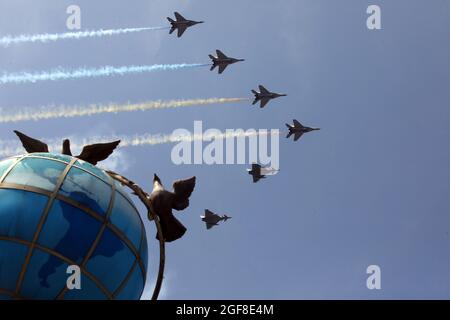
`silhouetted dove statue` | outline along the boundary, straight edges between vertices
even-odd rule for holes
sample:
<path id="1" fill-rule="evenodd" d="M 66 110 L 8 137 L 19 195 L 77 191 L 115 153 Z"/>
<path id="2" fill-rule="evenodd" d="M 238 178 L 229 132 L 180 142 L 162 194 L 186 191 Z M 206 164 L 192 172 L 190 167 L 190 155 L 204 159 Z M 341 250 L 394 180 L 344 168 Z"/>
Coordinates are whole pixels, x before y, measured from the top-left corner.
<path id="1" fill-rule="evenodd" d="M 103 143 L 95 144 L 84 146 L 80 155 L 74 157 L 92 164 L 95 165 L 99 162 L 104 160 L 108 158 L 113 152 L 119 144 L 121 140 L 108 143 Z M 30 137 L 16 130 L 14 131 L 21 141 L 23 146 L 28 153 L 40 153 L 38 152 L 49 153 L 48 145 L 45 143 L 36 139 Z M 63 145 L 61 153 L 65 155 L 72 155 L 70 147 L 70 140 L 66 139 L 63 141 Z"/>
<path id="2" fill-rule="evenodd" d="M 165 242 L 172 242 L 182 237 L 187 230 L 181 222 L 175 218 L 172 212 L 172 209 L 179 211 L 186 209 L 189 205 L 189 199 L 194 189 L 196 181 L 196 176 L 186 180 L 178 180 L 173 183 L 173 192 L 165 190 L 158 176 L 155 173 L 153 183 L 154 183 L 153 190 L 150 196 L 150 199 L 153 212 L 159 217 L 163 235 Z M 159 240 L 158 233 L 155 237 Z"/>

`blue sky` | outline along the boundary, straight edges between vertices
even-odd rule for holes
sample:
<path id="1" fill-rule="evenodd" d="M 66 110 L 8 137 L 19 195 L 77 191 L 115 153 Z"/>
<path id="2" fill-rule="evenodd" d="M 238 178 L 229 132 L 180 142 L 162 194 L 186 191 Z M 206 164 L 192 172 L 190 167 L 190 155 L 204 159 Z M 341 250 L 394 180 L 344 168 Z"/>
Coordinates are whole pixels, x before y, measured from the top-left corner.
<path id="1" fill-rule="evenodd" d="M 288 97 L 274 101 L 263 110 L 245 104 L 164 110 L 9 124 L 0 126 L 0 139 L 15 139 L 12 129 L 19 129 L 33 136 L 45 138 L 71 136 L 82 137 L 117 134 L 169 133 L 178 128 L 192 129 L 195 120 L 202 120 L 205 128 L 252 128 L 281 129 L 294 118 L 323 130 L 305 136 L 297 144 L 282 138 L 280 142 L 280 173 L 254 185 L 242 165 L 214 166 L 175 166 L 170 159 L 171 145 L 123 148 L 110 164 L 149 190 L 154 171 L 170 186 L 174 179 L 196 175 L 198 182 L 189 209 L 178 215 L 189 231 L 181 240 L 167 245 L 167 270 L 163 292 L 164 299 L 311 299 L 450 298 L 450 202 L 450 140 L 450 89 L 449 1 L 443 0 L 425 1 L 301 0 L 269 1 L 265 0 L 193 1 L 170 0 L 134 1 L 131 5 L 120 1 L 57 1 L 8 0 L 0 2 L 0 35 L 65 32 L 66 6 L 77 3 L 82 9 L 82 29 L 167 26 L 166 17 L 177 11 L 194 20 L 206 20 L 205 24 L 193 27 L 180 39 L 163 30 L 106 38 L 63 41 L 45 44 L 22 44 L 0 49 L 0 70 L 7 72 L 48 70 L 60 66 L 67 68 L 164 63 L 208 63 L 207 55 L 218 49 L 247 61 L 231 66 L 221 77 L 205 68 L 117 77 L 0 86 L 0 107 L 6 110 L 16 107 L 38 107 L 42 105 L 138 102 L 157 99 L 228 97 L 251 97 L 250 90 L 262 83 L 272 90 L 289 93 Z M 207 232 L 199 217 L 206 208 L 233 217 L 231 221 Z M 366 27 L 366 7 L 377 3 L 382 9 L 382 31 L 369 31 Z M 380 265 L 382 274 L 382 290 L 366 289 L 366 267 L 373 264 Z M 149 279 L 156 271 L 157 243 L 154 239 L 154 227 L 147 222 L 149 244 L 151 249 Z"/>

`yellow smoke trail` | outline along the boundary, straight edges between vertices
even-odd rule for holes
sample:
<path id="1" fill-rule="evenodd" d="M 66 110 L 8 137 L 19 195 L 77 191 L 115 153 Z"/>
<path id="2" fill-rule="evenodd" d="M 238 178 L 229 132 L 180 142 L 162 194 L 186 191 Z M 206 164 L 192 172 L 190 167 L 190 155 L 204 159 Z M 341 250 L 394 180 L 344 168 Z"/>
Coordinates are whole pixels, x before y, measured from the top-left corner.
<path id="1" fill-rule="evenodd" d="M 6 113 L 0 112 L 0 123 L 27 121 L 36 121 L 49 119 L 78 117 L 89 116 L 106 113 L 115 113 L 152 110 L 195 106 L 204 106 L 216 104 L 234 103 L 249 100 L 246 98 L 211 98 L 207 99 L 198 99 L 161 101 L 162 100 L 133 104 L 112 104 L 102 105 L 94 104 L 83 106 L 56 106 L 58 107 L 46 106 L 35 109 L 31 108 L 17 109 L 10 113 Z"/>
<path id="2" fill-rule="evenodd" d="M 96 143 L 102 143 L 117 140 L 122 140 L 118 148 L 130 147 L 165 144 L 170 143 L 204 141 L 208 141 L 220 139 L 227 139 L 269 136 L 279 136 L 279 130 L 247 130 L 247 131 L 235 129 L 222 133 L 179 135 L 174 134 L 166 135 L 158 134 L 154 135 L 150 134 L 146 134 L 130 136 L 125 136 L 115 135 L 104 137 L 92 137 L 84 139 L 71 139 L 71 145 L 74 150 L 81 150 L 84 145 Z M 0 157 L 7 157 L 25 153 L 24 150 L 18 141 L 0 141 Z M 51 139 L 48 144 L 51 152 L 60 152 L 61 148 L 62 138 L 60 139 Z"/>

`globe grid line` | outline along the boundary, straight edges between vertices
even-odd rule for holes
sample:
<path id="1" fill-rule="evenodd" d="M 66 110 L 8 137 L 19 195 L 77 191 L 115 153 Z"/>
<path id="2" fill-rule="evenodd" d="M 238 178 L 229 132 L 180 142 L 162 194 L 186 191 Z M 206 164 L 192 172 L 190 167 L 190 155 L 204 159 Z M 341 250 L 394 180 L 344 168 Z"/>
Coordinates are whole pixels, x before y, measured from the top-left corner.
<path id="1" fill-rule="evenodd" d="M 65 195 L 58 194 L 57 196 L 58 200 L 61 200 L 65 202 L 90 214 L 92 217 L 101 222 L 104 220 L 103 216 L 99 214 L 93 210 L 74 201 L 70 198 L 63 196 Z M 19 190 L 25 190 L 44 195 L 49 196 L 51 195 L 51 192 L 47 190 L 35 187 L 29 186 L 25 186 L 20 184 L 8 183 L 2 183 L 3 179 L 0 179 L 0 190 L 2 187 L 2 185 L 7 186 Z M 34 158 L 43 159 L 47 160 L 54 161 L 67 165 L 69 163 L 62 160 L 53 158 L 49 158 L 41 156 L 31 154 L 20 157 L 14 164 L 13 163 L 5 174 L 4 180 L 11 170 L 13 170 L 16 164 L 25 158 Z M 128 238 L 122 231 L 111 224 L 108 228 L 117 234 L 116 235 L 120 237 L 129 244 L 129 248 L 137 257 L 139 254 L 134 245 L 130 242 Z M 75 164 L 71 166 L 78 169 L 79 169 L 89 174 L 94 176 L 110 185 L 112 188 L 113 184 L 111 181 L 106 181 L 103 177 L 99 176 L 94 173 L 89 171 L 84 168 Z M 115 190 L 120 193 L 130 205 L 134 207 L 138 211 L 134 204 L 135 203 L 130 202 L 126 195 L 119 189 Z M 108 173 L 108 178 L 113 179 L 109 170 Z M 139 217 L 142 226 L 144 226 L 143 222 L 140 216 Z M 140 264 L 143 270 L 144 268 L 141 262 Z M 145 275 L 144 269 L 143 271 Z"/>
<path id="2" fill-rule="evenodd" d="M 4 173 L 0 178 L 0 184 L 2 184 L 7 175 L 10 173 L 17 163 L 18 163 L 27 156 L 22 156 L 18 158 L 13 159 L 15 160 L 14 161 L 10 166 Z"/>
<path id="3" fill-rule="evenodd" d="M 7 295 L 12 297 L 16 299 L 20 299 L 20 297 L 19 297 L 12 291 L 7 290 L 3 289 L 0 288 L 0 294 Z"/>
<path id="4" fill-rule="evenodd" d="M 139 266 L 140 265 L 143 276 L 144 282 L 146 279 L 145 268 L 143 264 L 142 260 L 140 256 L 140 252 L 137 251 L 135 247 L 132 243 L 115 225 L 111 224 L 111 222 L 107 222 L 107 228 L 113 232 L 125 243 L 132 252 L 134 254 L 135 258 L 138 262 Z"/>
<path id="5" fill-rule="evenodd" d="M 134 254 L 136 262 L 140 266 L 144 282 L 146 279 L 146 275 L 142 260 L 139 253 L 129 239 L 118 229 L 113 225 L 108 222 L 107 225 L 108 229 L 110 230 L 124 242 L 132 252 Z M 8 184 L 3 183 L 3 185 L 0 185 L 0 189 L 26 190 L 27 191 L 48 196 L 51 193 L 45 190 L 33 187 L 25 187 L 21 185 L 12 184 L 8 183 Z M 84 212 L 92 217 L 98 221 L 103 222 L 102 217 L 93 211 L 85 207 L 77 205 L 72 200 L 61 195 L 57 197 L 58 200 L 62 200 L 67 203 L 85 211 L 90 211 L 88 212 Z M 61 255 L 56 251 L 48 249 L 49 252 L 56 256 Z M 77 264 L 68 258 L 65 260 L 73 262 L 72 264 Z M 143 232 L 141 235 L 141 243 L 143 239 Z M 28 244 L 30 242 L 24 241 L 23 245 L 24 244 Z M 5 236 L 5 240 L 9 239 Z M 142 242 L 139 246 L 142 247 Z M 120 292 L 116 292 L 116 296 L 117 294 Z M 2 237 L 0 235 L 0 240 Z"/>
<path id="6" fill-rule="evenodd" d="M 128 273 L 123 280 L 116 290 L 112 293 L 112 299 L 115 300 L 115 299 L 121 292 L 124 289 L 139 263 L 137 259 L 136 258 L 134 262 Z M 145 240 L 144 235 L 142 232 L 141 237 L 139 252 L 141 252 L 144 240 Z M 146 278 L 144 278 L 144 290 L 145 286 Z"/>
<path id="7" fill-rule="evenodd" d="M 35 248 L 37 249 L 54 256 L 60 259 L 66 263 L 70 265 L 76 265 L 76 262 L 63 255 L 52 249 L 36 243 Z M 80 268 L 83 274 L 84 274 L 98 286 L 107 296 L 111 294 L 109 292 L 107 289 L 98 278 L 88 271 L 88 270 Z M 24 245 L 28 247 L 31 246 L 32 242 L 26 240 L 10 237 L 0 236 L 0 240 L 4 241 L 8 241 Z M 21 299 L 28 299 L 19 293 L 13 292 L 14 297 Z"/>
<path id="8" fill-rule="evenodd" d="M 55 187 L 52 193 L 48 199 L 45 207 L 35 232 L 33 238 L 31 245 L 29 246 L 27 255 L 21 269 L 16 285 L 15 292 L 18 294 L 20 291 L 21 286 L 28 266 L 35 246 L 38 240 L 39 236 L 46 221 L 47 217 L 60 188 L 62 185 L 73 164 L 77 161 L 75 157 L 70 162 L 65 168 L 63 172 L 59 177 Z"/>
<path id="9" fill-rule="evenodd" d="M 94 241 L 86 254 L 83 259 L 80 265 L 79 264 L 80 269 L 85 269 L 87 263 L 96 249 L 100 240 L 103 235 L 108 223 L 113 207 L 116 195 L 115 190 L 116 192 L 116 187 L 115 182 L 111 184 L 112 191 L 110 200 L 108 206 L 107 212 L 100 228 Z M 65 284 L 64 287 L 60 290 L 58 295 L 57 295 L 56 299 L 63 299 L 64 296 L 68 289 L 68 288 Z M 108 290 L 108 297 L 112 300 L 112 295 Z"/>
<path id="10" fill-rule="evenodd" d="M 68 165 L 68 162 L 58 159 L 53 158 L 49 158 L 42 156 L 31 154 L 22 157 L 17 161 L 19 162 L 24 158 L 34 158 L 48 160 L 55 161 L 63 164 Z M 102 177 L 93 172 L 89 171 L 75 163 L 75 164 L 71 167 L 76 168 L 96 177 L 101 180 L 110 185 L 112 185 L 112 183 L 110 180 L 106 180 Z M 121 193 L 123 196 L 123 192 L 121 190 L 117 189 L 117 191 Z M 135 205 L 131 203 L 129 203 L 133 206 Z"/>
<path id="11" fill-rule="evenodd" d="M 125 244 L 134 256 L 133 264 L 114 292 L 109 291 L 100 280 L 83 266 L 81 270 L 103 293 L 109 299 L 113 299 L 121 293 L 136 270 L 136 266 L 139 265 L 142 278 L 144 284 L 140 293 L 141 295 L 145 287 L 146 277 L 146 268 L 142 262 L 141 253 L 145 240 L 145 227 L 141 218 L 139 212 L 134 204 L 123 190 L 117 188 L 115 182 L 119 180 L 112 177 L 110 172 L 106 172 L 105 177 L 99 176 L 93 172 L 77 165 L 78 159 L 74 158 L 70 161 L 66 161 L 56 158 L 29 154 L 12 158 L 13 161 L 9 164 L 7 169 L 0 177 L 0 189 L 8 189 L 25 191 L 46 196 L 48 198 L 33 237 L 33 241 L 6 236 L 0 236 L 0 240 L 16 243 L 26 246 L 28 251 L 22 266 L 16 285 L 16 290 L 12 291 L 0 288 L 0 293 L 18 299 L 26 299 L 20 292 L 33 252 L 37 249 L 57 258 L 70 265 L 78 265 L 76 262 L 54 250 L 38 243 L 39 237 L 55 200 L 59 200 L 81 210 L 85 214 L 103 223 L 97 235 L 96 239 L 91 246 L 88 254 L 92 255 L 106 229 L 110 230 L 117 237 Z M 89 208 L 59 193 L 62 186 L 71 168 L 76 168 L 99 179 L 111 187 L 111 197 L 108 207 L 107 214 L 104 216 Z M 26 158 L 37 158 L 62 163 L 65 167 L 59 176 L 56 184 L 52 191 L 28 185 L 15 183 L 4 182 L 7 177 L 19 162 Z M 140 224 L 141 235 L 138 249 L 126 234 L 109 220 L 114 204 L 115 192 L 119 192 L 127 203 L 136 211 Z M 86 255 L 83 260 L 88 261 L 89 257 Z"/>
<path id="12" fill-rule="evenodd" d="M 159 249 L 160 255 L 159 268 L 157 277 L 154 289 L 151 300 L 157 300 L 161 289 L 164 277 L 165 265 L 165 242 L 159 218 L 155 213 L 152 208 L 149 195 L 141 188 L 137 184 L 121 175 L 114 172 L 108 169 L 107 173 L 114 179 L 125 185 L 133 191 L 146 207 L 148 212 L 148 216 L 149 220 L 154 221 L 156 227 L 159 240 L 160 250 Z"/>
<path id="13" fill-rule="evenodd" d="M 134 245 L 123 232 L 114 225 L 108 222 L 106 227 L 110 230 L 124 242 L 134 255 L 140 266 L 144 281 L 146 280 L 145 268 L 143 264 L 142 260 L 140 256 L 140 251 L 136 250 Z M 83 211 L 83 213 L 87 214 L 98 221 L 103 223 L 104 219 L 102 216 L 89 208 L 82 205 L 73 200 L 62 195 L 58 194 L 56 198 Z M 0 183 L 0 189 L 4 189 L 23 190 L 47 196 L 48 196 L 52 193 L 46 190 L 35 187 L 29 186 L 24 186 L 19 184 L 9 183 Z"/>

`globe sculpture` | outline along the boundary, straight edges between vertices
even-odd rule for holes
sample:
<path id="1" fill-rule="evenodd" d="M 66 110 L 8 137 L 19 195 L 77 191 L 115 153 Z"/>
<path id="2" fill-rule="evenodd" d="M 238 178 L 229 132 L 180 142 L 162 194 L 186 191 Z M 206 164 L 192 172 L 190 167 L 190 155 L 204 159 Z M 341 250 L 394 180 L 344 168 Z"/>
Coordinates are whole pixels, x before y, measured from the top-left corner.
<path id="1" fill-rule="evenodd" d="M 0 299 L 122 299 L 133 300 L 141 297 L 146 279 L 148 254 L 145 230 L 137 209 L 120 184 L 104 171 L 88 163 L 69 156 L 46 153 L 33 153 L 0 161 Z M 81 289 L 67 287 L 67 280 L 72 275 L 70 266 L 79 266 Z"/>

